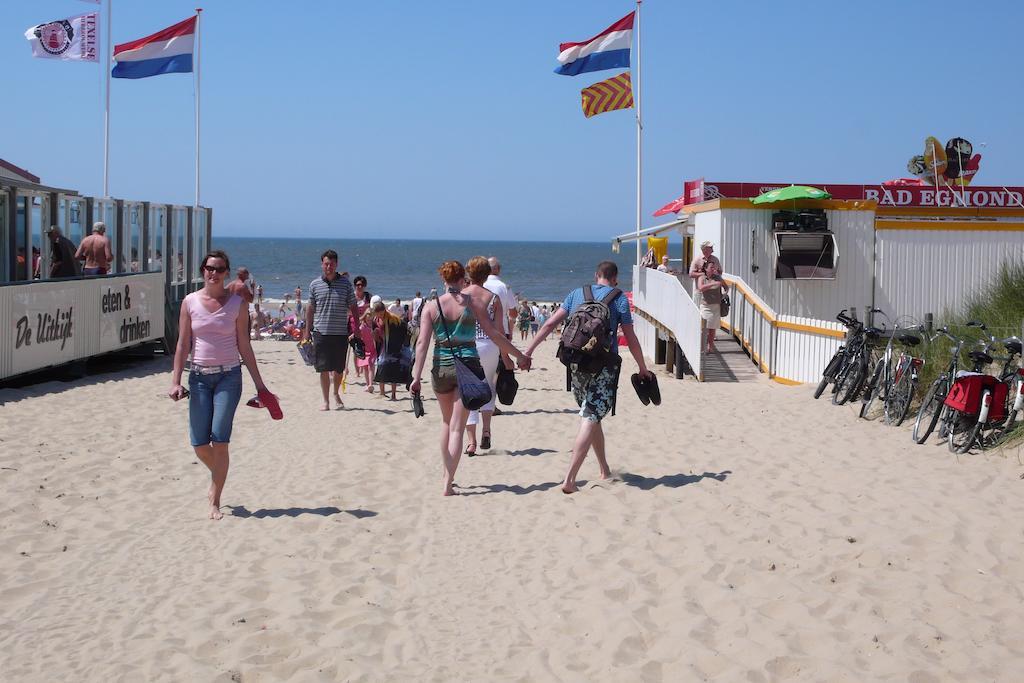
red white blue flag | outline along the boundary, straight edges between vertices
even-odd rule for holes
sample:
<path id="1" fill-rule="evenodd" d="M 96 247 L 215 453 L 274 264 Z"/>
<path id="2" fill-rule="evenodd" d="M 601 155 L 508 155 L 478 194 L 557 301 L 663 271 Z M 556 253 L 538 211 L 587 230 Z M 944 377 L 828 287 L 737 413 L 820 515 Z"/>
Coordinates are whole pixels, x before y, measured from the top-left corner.
<path id="1" fill-rule="evenodd" d="M 591 39 L 581 42 L 569 42 L 560 44 L 558 59 L 560 65 L 554 72 L 563 75 L 576 75 L 582 73 L 630 66 L 630 53 L 635 12 L 631 12 Z"/>
<path id="2" fill-rule="evenodd" d="M 116 64 L 111 73 L 114 78 L 136 79 L 170 73 L 189 73 L 193 71 L 194 36 L 197 18 L 193 17 L 144 38 L 115 46 L 114 57 Z"/>

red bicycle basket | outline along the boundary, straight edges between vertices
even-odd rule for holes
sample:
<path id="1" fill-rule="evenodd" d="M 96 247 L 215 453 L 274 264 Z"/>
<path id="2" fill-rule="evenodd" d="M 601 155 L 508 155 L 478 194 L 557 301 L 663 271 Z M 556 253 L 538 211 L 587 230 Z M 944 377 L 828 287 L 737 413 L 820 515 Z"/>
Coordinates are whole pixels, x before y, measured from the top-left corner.
<path id="1" fill-rule="evenodd" d="M 966 414 L 976 414 L 980 412 L 982 392 L 986 389 L 992 389 L 992 404 L 990 408 L 988 418 L 990 422 L 1002 419 L 1005 415 L 1005 406 L 1007 391 L 1007 385 L 988 375 L 970 375 L 957 378 L 954 382 L 944 401 L 945 405 Z"/>

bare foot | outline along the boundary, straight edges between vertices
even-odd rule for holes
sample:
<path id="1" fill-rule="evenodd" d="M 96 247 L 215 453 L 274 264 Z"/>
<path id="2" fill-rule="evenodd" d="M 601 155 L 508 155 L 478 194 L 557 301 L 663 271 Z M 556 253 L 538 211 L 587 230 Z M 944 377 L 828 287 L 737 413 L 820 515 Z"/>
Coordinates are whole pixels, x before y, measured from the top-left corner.
<path id="1" fill-rule="evenodd" d="M 372 393 L 371 394 L 375 393 L 375 390 L 373 386 L 371 385 L 370 385 L 364 390 L 368 393 Z"/>
<path id="2" fill-rule="evenodd" d="M 578 488 L 576 486 L 574 481 L 571 485 L 563 484 L 560 490 L 565 494 L 571 494 L 577 492 Z"/>
<path id="3" fill-rule="evenodd" d="M 320 409 L 320 411 L 329 411 L 330 409 L 329 402 L 325 401 L 322 405 Z"/>
<path id="4" fill-rule="evenodd" d="M 214 520 L 219 520 L 223 518 L 223 514 L 218 507 L 211 504 L 209 512 L 209 519 Z"/>
<path id="5" fill-rule="evenodd" d="M 452 496 L 456 495 L 453 486 L 453 482 L 448 482 L 450 483 L 446 483 L 443 494 L 443 496 Z"/>
<path id="6" fill-rule="evenodd" d="M 607 480 L 612 478 L 612 474 L 610 470 L 606 471 L 601 471 L 600 474 L 600 478 L 604 480 Z"/>
<path id="7" fill-rule="evenodd" d="M 342 410 L 345 408 L 344 403 L 339 395 L 335 393 L 334 397 L 336 405 L 335 410 Z"/>

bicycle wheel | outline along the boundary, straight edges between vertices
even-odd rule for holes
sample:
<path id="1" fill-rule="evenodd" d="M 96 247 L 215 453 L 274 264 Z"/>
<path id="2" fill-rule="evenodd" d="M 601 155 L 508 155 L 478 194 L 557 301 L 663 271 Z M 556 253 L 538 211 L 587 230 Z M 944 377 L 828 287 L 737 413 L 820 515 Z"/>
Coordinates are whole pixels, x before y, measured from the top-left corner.
<path id="1" fill-rule="evenodd" d="M 1004 436 L 1010 433 L 1013 429 L 1019 416 L 1019 411 L 1013 408 L 1017 396 L 1021 389 L 1021 384 L 1024 380 L 1018 375 L 1015 380 L 1011 383 L 1010 390 L 1007 398 L 1008 410 L 1008 414 L 1002 429 Z"/>
<path id="2" fill-rule="evenodd" d="M 864 390 L 862 397 L 862 403 L 859 413 L 860 418 L 865 419 L 883 388 L 881 378 L 885 363 L 880 360 L 875 366 L 870 379 Z"/>
<path id="3" fill-rule="evenodd" d="M 912 438 L 917 444 L 923 444 L 928 438 L 938 423 L 942 410 L 944 398 L 947 393 L 946 379 L 940 377 L 932 383 L 925 395 L 914 424 Z"/>
<path id="4" fill-rule="evenodd" d="M 863 382 L 867 369 L 864 359 L 855 359 L 850 364 L 837 378 L 837 385 L 832 397 L 833 404 L 838 405 L 843 405 L 856 396 Z"/>
<path id="5" fill-rule="evenodd" d="M 900 379 L 892 388 L 885 401 L 885 422 L 892 426 L 900 426 L 906 418 L 916 389 L 916 381 L 913 377 L 909 367 L 904 370 Z"/>
<path id="6" fill-rule="evenodd" d="M 968 452 L 979 436 L 982 426 L 977 420 L 977 416 L 965 414 L 957 410 L 951 410 L 950 427 L 948 442 L 949 450 L 954 453 L 963 454 Z"/>
<path id="7" fill-rule="evenodd" d="M 818 399 L 824 391 L 827 386 L 835 380 L 836 374 L 840 368 L 845 354 L 845 350 L 840 348 L 834 355 L 824 369 L 822 378 L 816 388 L 814 394 L 814 399 Z"/>

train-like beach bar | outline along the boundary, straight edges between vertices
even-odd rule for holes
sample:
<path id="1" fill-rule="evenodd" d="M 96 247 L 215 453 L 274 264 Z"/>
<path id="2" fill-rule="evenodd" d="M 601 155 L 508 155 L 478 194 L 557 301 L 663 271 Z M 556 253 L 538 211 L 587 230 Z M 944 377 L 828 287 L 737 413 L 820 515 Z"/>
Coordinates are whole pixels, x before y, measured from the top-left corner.
<path id="1" fill-rule="evenodd" d="M 753 198 L 791 183 L 707 182 L 701 180 L 687 182 L 674 220 L 639 233 L 616 237 L 612 245 L 675 231 L 683 236 L 682 268 L 692 260 L 695 244 L 711 241 L 732 287 L 732 309 L 721 325 L 741 344 L 759 370 L 782 384 L 815 382 L 846 334 L 834 316 L 843 308 L 856 311 L 863 320 L 876 307 L 893 316 L 910 316 L 923 321 L 928 313 L 939 319 L 989 280 L 1004 262 L 1024 260 L 1024 187 L 958 187 L 808 184 L 831 193 L 832 199 L 803 199 L 753 205 Z M 678 377 L 687 364 L 701 380 L 703 361 L 700 340 L 702 321 L 691 296 L 692 281 L 684 274 L 679 277 L 638 266 L 633 273 L 633 302 L 637 312 L 636 329 L 647 356 L 676 365 Z"/>
<path id="2" fill-rule="evenodd" d="M 146 346 L 173 348 L 180 303 L 186 294 L 202 286 L 197 267 L 211 240 L 212 209 L 151 202 L 83 196 L 76 191 L 42 185 L 38 177 L 5 161 L 0 176 L 0 315 L 5 322 L 0 348 L 0 380 L 117 351 Z M 95 221 L 104 221 L 114 258 L 107 276 L 49 278 L 51 249 L 48 229 L 54 225 L 77 246 L 90 232 Z"/>

